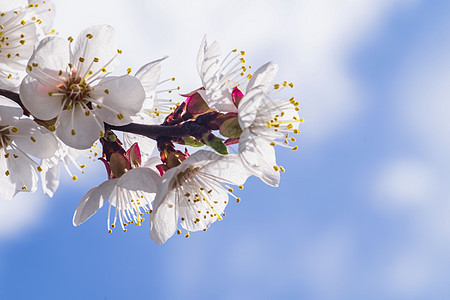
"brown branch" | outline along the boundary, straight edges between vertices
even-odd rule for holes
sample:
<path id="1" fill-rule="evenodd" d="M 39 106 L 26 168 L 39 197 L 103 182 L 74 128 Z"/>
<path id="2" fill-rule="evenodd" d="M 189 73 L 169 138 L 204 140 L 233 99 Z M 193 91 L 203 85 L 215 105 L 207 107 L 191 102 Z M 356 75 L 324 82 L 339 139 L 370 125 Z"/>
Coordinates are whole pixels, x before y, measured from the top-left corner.
<path id="1" fill-rule="evenodd" d="M 132 123 L 127 125 L 121 126 L 117 126 L 105 123 L 105 127 L 113 130 L 117 130 L 130 133 L 139 134 L 155 140 L 161 137 L 178 137 L 197 136 L 201 136 L 206 129 L 198 124 L 194 121 L 187 121 L 180 125 L 174 125 L 170 126 L 162 125 L 148 125 Z M 29 115 L 29 113 L 26 109 L 21 101 L 19 94 L 8 90 L 0 89 L 0 94 L 10 99 L 20 105 L 24 111 L 25 114 Z"/>

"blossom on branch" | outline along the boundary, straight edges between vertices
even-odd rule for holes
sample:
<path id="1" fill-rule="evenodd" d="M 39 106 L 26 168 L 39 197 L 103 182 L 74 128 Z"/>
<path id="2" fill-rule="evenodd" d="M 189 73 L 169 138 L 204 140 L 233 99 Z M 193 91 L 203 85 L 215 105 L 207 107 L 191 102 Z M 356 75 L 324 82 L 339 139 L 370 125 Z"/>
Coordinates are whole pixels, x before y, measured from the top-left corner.
<path id="1" fill-rule="evenodd" d="M 72 46 L 74 40 L 70 37 L 69 42 L 59 37 L 49 37 L 41 41 L 28 63 L 27 70 L 28 75 L 23 81 L 20 88 L 21 98 L 24 105 L 34 117 L 43 120 L 52 120 L 53 124 L 49 126 L 49 130 L 55 130 L 59 139 L 69 146 L 78 149 L 87 149 L 99 138 L 104 135 L 104 122 L 114 125 L 125 125 L 132 122 L 131 117 L 140 111 L 145 97 L 145 93 L 139 80 L 130 75 L 116 76 L 108 76 L 118 63 L 117 57 L 122 51 L 117 49 L 117 38 L 116 31 L 108 25 L 96 25 L 88 28 L 82 32 Z"/>
<path id="2" fill-rule="evenodd" d="M 36 43 L 48 33 L 54 17 L 54 8 L 51 1 L 1 0 L 0 3 L 0 66 L 0 88 L 15 91 L 19 91 L 19 86 L 26 73 L 25 71 L 28 60 L 32 54 Z"/>
<path id="3" fill-rule="evenodd" d="M 231 155 L 223 156 L 210 151 L 199 150 L 176 167 L 172 168 L 165 172 L 161 179 L 153 205 L 155 210 L 150 214 L 150 221 L 151 227 L 150 236 L 157 244 L 164 244 L 177 230 L 179 218 L 181 227 L 188 231 L 195 231 L 206 230 L 213 223 L 218 220 L 222 220 L 225 208 L 229 200 L 229 195 L 233 195 L 232 188 L 227 185 L 242 185 L 251 174 L 243 167 L 242 163 L 237 155 Z"/>
<path id="4" fill-rule="evenodd" d="M 38 178 L 37 171 L 42 171 L 42 168 L 35 162 L 31 156 L 39 158 L 47 158 L 52 156 L 55 152 L 57 148 L 57 142 L 53 135 L 47 130 L 39 126 L 30 119 L 20 119 L 23 113 L 19 105 L 12 101 L 0 95 L 0 194 L 0 198 L 11 200 L 15 194 L 22 191 L 33 192 L 37 189 L 37 184 Z"/>

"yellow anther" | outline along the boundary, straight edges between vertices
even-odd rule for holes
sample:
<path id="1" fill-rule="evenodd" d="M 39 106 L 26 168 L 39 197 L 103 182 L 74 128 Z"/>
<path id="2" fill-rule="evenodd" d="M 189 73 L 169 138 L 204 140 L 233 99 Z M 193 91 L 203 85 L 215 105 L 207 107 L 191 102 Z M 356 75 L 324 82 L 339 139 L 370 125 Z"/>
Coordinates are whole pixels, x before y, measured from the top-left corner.
<path id="1" fill-rule="evenodd" d="M 236 198 L 236 202 L 239 203 L 240 203 L 241 199 L 240 198 Z"/>
<path id="2" fill-rule="evenodd" d="M 100 137 L 104 137 L 104 131 L 100 131 Z"/>
<path id="3" fill-rule="evenodd" d="M 245 55 L 245 51 L 242 51 L 240 52 L 242 56 Z"/>
<path id="4" fill-rule="evenodd" d="M 74 39 L 70 36 L 68 37 L 68 41 L 72 43 Z"/>
<path id="5" fill-rule="evenodd" d="M 299 134 L 300 132 L 300 130 L 298 129 L 294 129 L 293 132 L 295 134 Z"/>
<path id="6" fill-rule="evenodd" d="M 57 128 L 53 125 L 51 125 L 48 127 L 49 131 L 54 132 L 56 129 Z"/>
<path id="7" fill-rule="evenodd" d="M 53 91 L 49 91 L 51 92 L 48 92 L 48 94 L 50 97 L 53 96 L 54 92 Z"/>
<path id="8" fill-rule="evenodd" d="M 103 67 L 102 70 L 102 72 L 106 73 L 107 72 L 106 68 Z"/>
<path id="9" fill-rule="evenodd" d="M 187 233 L 185 235 L 186 238 L 189 238 L 190 235 Z"/>
<path id="10" fill-rule="evenodd" d="M 239 189 L 243 189 L 243 185 L 239 185 L 238 187 Z"/>
<path id="11" fill-rule="evenodd" d="M 26 23 L 25 19 L 24 21 L 23 19 L 21 22 L 22 25 L 25 25 Z"/>
<path id="12" fill-rule="evenodd" d="M 79 180 L 78 179 L 78 177 L 74 175 L 73 174 L 72 179 L 75 181 Z"/>
<path id="13" fill-rule="evenodd" d="M 274 84 L 274 89 L 279 89 L 280 87 L 280 85 L 278 84 Z"/>
<path id="14" fill-rule="evenodd" d="M 284 174 L 285 170 L 284 167 L 280 166 L 281 173 L 282 171 Z"/>
<path id="15" fill-rule="evenodd" d="M 294 86 L 294 84 L 292 82 L 288 84 L 292 89 Z"/>
<path id="16" fill-rule="evenodd" d="M 31 65 L 28 65 L 27 68 L 31 73 L 32 70 L 33 69 Z"/>
<path id="17" fill-rule="evenodd" d="M 296 146 L 292 148 L 292 151 L 297 151 L 298 150 L 298 146 Z"/>
<path id="18" fill-rule="evenodd" d="M 122 113 L 119 113 L 116 115 L 119 120 L 122 120 L 124 117 Z"/>
<path id="19" fill-rule="evenodd" d="M 279 171 L 279 167 L 275 165 L 273 166 L 274 170 L 278 172 Z"/>
<path id="20" fill-rule="evenodd" d="M 18 132 L 18 128 L 17 127 L 13 127 L 12 126 L 11 131 L 15 133 Z"/>
<path id="21" fill-rule="evenodd" d="M 79 57 L 79 61 L 82 62 L 86 61 L 85 60 L 83 57 Z"/>
<path id="22" fill-rule="evenodd" d="M 123 51 L 119 49 L 117 49 L 117 52 L 120 54 L 122 54 Z"/>
<path id="23" fill-rule="evenodd" d="M 44 171 L 43 170 L 40 165 L 39 167 L 38 165 L 37 170 L 40 172 Z"/>
<path id="24" fill-rule="evenodd" d="M 277 144 L 273 141 L 271 141 L 270 144 L 271 146 L 275 146 Z"/>
<path id="25" fill-rule="evenodd" d="M 74 135 L 72 136 L 76 135 L 76 132 L 73 128 L 71 131 L 71 135 Z"/>
<path id="26" fill-rule="evenodd" d="M 89 116 L 90 115 L 90 111 L 88 110 L 85 111 L 85 116 Z"/>
<path id="27" fill-rule="evenodd" d="M 6 170 L 5 173 L 6 176 L 9 176 L 10 174 L 9 170 Z"/>
<path id="28" fill-rule="evenodd" d="M 93 61 L 97 63 L 98 61 L 99 63 L 99 58 L 94 58 Z"/>
<path id="29" fill-rule="evenodd" d="M 252 74 L 248 74 L 247 76 L 247 80 L 248 78 L 249 80 L 252 78 Z"/>
<path id="30" fill-rule="evenodd" d="M 112 230 L 110 229 L 109 228 L 108 233 L 112 233 Z"/>
<path id="31" fill-rule="evenodd" d="M 105 89 L 104 92 L 107 94 L 109 94 L 109 89 Z"/>
<path id="32" fill-rule="evenodd" d="M 86 33 L 86 37 L 89 39 L 92 39 L 93 37 L 93 35 L 88 33 L 87 35 Z"/>
<path id="33" fill-rule="evenodd" d="M 30 136 L 30 139 L 33 141 L 31 142 L 36 142 L 36 139 L 32 136 Z"/>
<path id="34" fill-rule="evenodd" d="M 127 74 L 130 74 L 132 71 L 132 69 L 130 68 L 127 69 Z"/>

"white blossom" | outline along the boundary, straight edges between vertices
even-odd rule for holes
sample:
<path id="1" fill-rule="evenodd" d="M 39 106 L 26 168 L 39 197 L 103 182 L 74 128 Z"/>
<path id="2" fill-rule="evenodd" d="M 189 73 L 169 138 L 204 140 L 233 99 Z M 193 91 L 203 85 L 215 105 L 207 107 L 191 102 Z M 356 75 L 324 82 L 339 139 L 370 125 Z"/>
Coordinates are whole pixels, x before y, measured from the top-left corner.
<path id="1" fill-rule="evenodd" d="M 73 39 L 65 40 L 59 37 L 49 37 L 41 41 L 28 63 L 27 70 L 28 75 L 23 81 L 20 88 L 21 98 L 25 106 L 31 113 L 35 117 L 42 120 L 50 120 L 55 118 L 54 123 L 50 128 L 56 130 L 56 134 L 66 145 L 78 149 L 87 149 L 93 144 L 95 140 L 104 135 L 104 122 L 119 126 L 131 123 L 131 117 L 140 111 L 145 97 L 145 93 L 139 80 L 130 75 L 116 76 L 109 76 L 110 72 L 114 69 L 118 62 L 117 56 L 123 51 L 117 49 L 117 38 L 116 31 L 108 25 L 96 25 L 88 28 L 82 32 L 72 47 Z"/>
<path id="2" fill-rule="evenodd" d="M 53 135 L 47 130 L 39 126 L 30 119 L 19 119 L 23 112 L 19 105 L 0 95 L 0 194 L 0 198 L 7 199 L 13 198 L 15 194 L 22 191 L 33 192 L 37 189 L 37 184 L 38 178 L 37 171 L 42 171 L 42 168 L 35 162 L 31 156 L 39 158 L 47 158 L 52 156 L 55 152 L 57 148 L 57 142 Z"/>
<path id="3" fill-rule="evenodd" d="M 221 53 L 219 44 L 215 41 L 209 46 L 205 35 L 201 43 L 197 58 L 197 69 L 203 85 L 204 90 L 198 90 L 202 97 L 211 109 L 223 112 L 237 112 L 238 103 L 233 98 L 233 89 L 237 87 L 245 93 L 254 88 L 262 85 L 266 87 L 273 80 L 277 70 L 277 65 L 266 66 L 276 69 L 265 70 L 264 80 L 259 76 L 262 70 L 257 71 L 253 75 L 249 73 L 251 66 L 245 66 L 246 61 L 244 57 L 245 51 L 232 50 L 223 60 L 220 59 Z"/>
<path id="4" fill-rule="evenodd" d="M 36 43 L 48 33 L 54 17 L 54 8 L 51 1 L 0 0 L 0 78 L 0 88 L 12 91 L 18 91 L 20 83 L 26 74 L 26 68 L 27 62 L 33 52 Z"/>
<path id="5" fill-rule="evenodd" d="M 299 133 L 299 123 L 304 121 L 298 115 L 298 107 L 299 103 L 293 97 L 288 100 L 282 99 L 271 99 L 272 94 L 276 95 L 278 91 L 287 86 L 293 86 L 292 83 L 283 82 L 282 84 L 275 84 L 271 90 L 268 89 L 276 72 L 277 66 L 271 62 L 266 64 L 256 71 L 254 76 L 255 80 L 252 88 L 248 89 L 246 94 L 239 103 L 238 112 L 238 119 L 240 127 L 243 131 L 239 139 L 239 154 L 248 170 L 258 177 L 264 182 L 272 186 L 278 186 L 280 178 L 279 171 L 284 171 L 284 168 L 277 165 L 274 146 L 278 144 L 290 148 L 295 151 L 297 146 L 291 148 L 288 144 L 296 139 L 289 134 L 295 134 Z"/>
<path id="6" fill-rule="evenodd" d="M 153 61 L 143 66 L 136 72 L 135 76 L 141 83 L 144 89 L 146 97 L 140 112 L 133 116 L 132 117 L 133 122 L 141 124 L 152 125 L 157 125 L 162 123 L 167 115 L 169 115 L 175 109 L 175 104 L 170 96 L 172 91 L 180 89 L 178 88 L 165 89 L 157 90 L 157 87 L 169 82 L 175 81 L 174 77 L 160 81 L 161 67 L 161 62 L 167 58 L 167 55 L 166 57 Z M 145 160 L 149 158 L 156 146 L 156 141 L 138 134 L 124 133 L 124 142 L 125 148 L 129 148 L 133 144 L 137 142 L 140 147 L 142 156 Z"/>
<path id="7" fill-rule="evenodd" d="M 152 161 L 148 165 L 131 169 L 119 178 L 111 179 L 104 182 L 98 186 L 89 190 L 82 199 L 76 209 L 73 218 L 73 225 L 77 226 L 82 224 L 100 209 L 109 197 L 109 202 L 107 222 L 108 231 L 111 232 L 116 226 L 118 219 L 122 228 L 126 232 L 126 226 L 133 223 L 139 226 L 142 224 L 144 214 L 150 213 L 152 207 L 151 203 L 155 196 L 156 188 L 160 180 L 159 174 L 151 168 Z M 111 215 L 111 208 L 115 208 L 114 218 Z"/>
<path id="8" fill-rule="evenodd" d="M 181 227 L 188 231 L 206 230 L 214 221 L 221 220 L 224 214 L 224 210 L 229 200 L 229 194 L 233 196 L 232 190 L 227 184 L 241 185 L 245 182 L 249 175 L 248 171 L 242 166 L 242 162 L 237 155 L 230 155 L 222 156 L 213 152 L 201 150 L 195 153 L 184 161 L 180 165 L 165 172 L 161 179 L 154 202 L 154 210 L 150 215 L 150 221 L 151 227 L 150 236 L 157 244 L 162 244 L 176 232 L 177 228 L 178 218 L 180 218 Z"/>
<path id="9" fill-rule="evenodd" d="M 85 166 L 87 165 L 78 161 L 79 157 L 89 157 L 93 151 L 92 149 L 80 150 L 69 147 L 58 139 L 58 148 L 53 157 L 42 159 L 40 165 L 42 169 L 40 173 L 41 181 L 44 194 L 48 194 L 52 198 L 59 185 L 60 168 L 60 164 L 62 164 L 64 168 L 71 178 L 75 181 L 79 178 L 71 172 L 70 166 L 74 166 L 79 172 L 84 173 Z"/>

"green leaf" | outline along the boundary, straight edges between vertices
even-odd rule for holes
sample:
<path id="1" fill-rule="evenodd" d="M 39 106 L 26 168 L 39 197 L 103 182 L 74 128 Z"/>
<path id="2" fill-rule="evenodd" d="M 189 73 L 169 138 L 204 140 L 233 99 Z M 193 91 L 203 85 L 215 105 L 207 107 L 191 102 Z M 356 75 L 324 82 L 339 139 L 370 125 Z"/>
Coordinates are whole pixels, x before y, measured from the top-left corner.
<path id="1" fill-rule="evenodd" d="M 211 133 L 205 138 L 202 139 L 205 140 L 207 145 L 211 147 L 213 149 L 220 154 L 224 155 L 228 154 L 228 151 L 226 146 L 223 142 L 223 139 L 221 139 L 215 136 Z"/>
<path id="2" fill-rule="evenodd" d="M 239 124 L 238 118 L 237 117 L 233 117 L 225 120 L 220 127 L 220 132 L 223 136 L 231 138 L 239 138 L 242 132 L 242 130 Z"/>
<path id="3" fill-rule="evenodd" d="M 192 137 L 183 137 L 183 140 L 185 144 L 186 145 L 194 147 L 200 147 L 206 145 L 201 142 L 197 140 Z"/>

